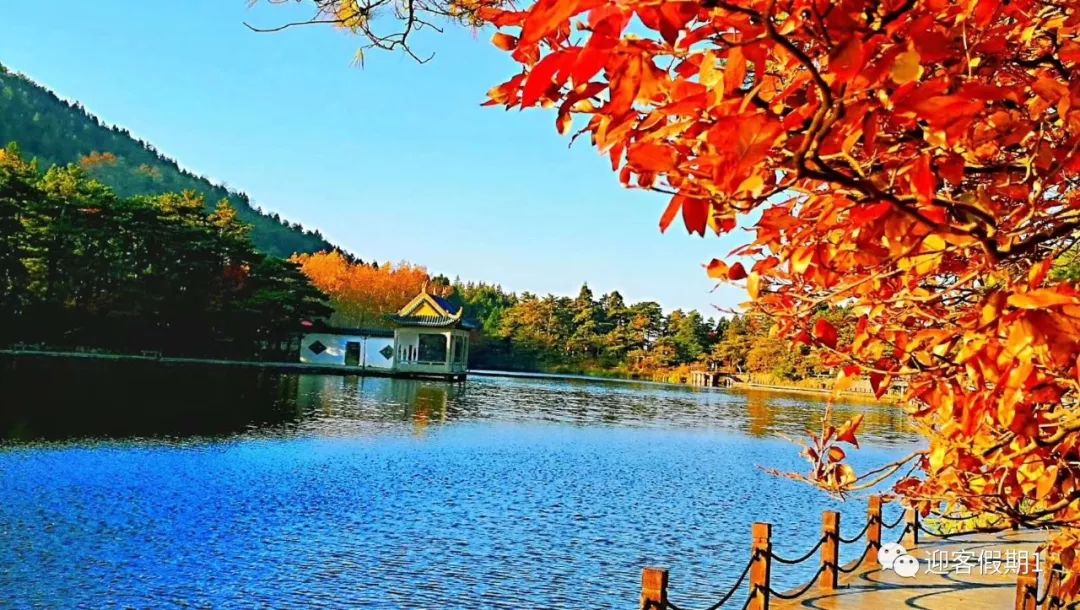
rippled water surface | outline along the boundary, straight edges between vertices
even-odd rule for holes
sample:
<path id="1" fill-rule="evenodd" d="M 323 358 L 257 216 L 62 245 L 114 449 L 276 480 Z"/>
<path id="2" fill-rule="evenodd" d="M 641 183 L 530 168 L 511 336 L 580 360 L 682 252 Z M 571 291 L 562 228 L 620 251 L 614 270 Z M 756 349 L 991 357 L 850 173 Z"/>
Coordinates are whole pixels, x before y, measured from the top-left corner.
<path id="1" fill-rule="evenodd" d="M 760 468 L 802 469 L 795 447 L 777 435 L 796 435 L 815 423 L 825 405 L 812 397 L 690 389 L 650 384 L 473 377 L 463 384 L 332 376 L 290 376 L 197 370 L 141 371 L 68 370 L 9 364 L 1 369 L 0 433 L 7 439 L 0 451 L 0 608 L 635 608 L 643 565 L 670 565 L 673 598 L 684 606 L 708 606 L 726 590 L 748 558 L 750 523 L 772 521 L 777 551 L 792 557 L 811 547 L 819 535 L 822 509 L 841 510 L 847 536 L 864 524 L 865 501 L 838 503 L 794 481 L 769 476 Z M 862 411 L 867 418 L 855 464 L 873 464 L 905 451 L 913 443 L 898 408 L 840 403 L 838 418 Z M 774 572 L 779 589 L 801 583 L 817 568 L 814 562 Z M 862 549 L 845 549 L 846 560 Z"/>

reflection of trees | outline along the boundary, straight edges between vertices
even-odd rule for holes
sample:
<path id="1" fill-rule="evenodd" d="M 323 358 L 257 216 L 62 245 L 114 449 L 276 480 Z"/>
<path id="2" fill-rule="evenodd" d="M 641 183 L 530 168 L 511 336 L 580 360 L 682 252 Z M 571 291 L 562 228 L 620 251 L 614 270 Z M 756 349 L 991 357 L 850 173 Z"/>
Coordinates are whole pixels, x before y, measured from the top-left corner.
<path id="1" fill-rule="evenodd" d="M 700 392 L 662 386 L 606 384 L 588 381 L 498 382 L 477 381 L 463 384 L 392 378 L 346 376 L 300 375 L 296 384 L 298 411 L 320 417 L 338 417 L 358 420 L 408 422 L 420 433 L 429 426 L 465 419 L 488 417 L 516 419 L 524 417 L 589 424 L 634 423 L 650 422 L 680 427 L 705 426 L 715 414 L 754 438 L 782 434 L 799 434 L 808 429 L 819 430 L 827 396 L 757 390 L 726 392 Z M 910 436 L 912 429 L 899 405 L 844 398 L 833 400 L 834 416 L 838 423 L 860 412 L 864 415 L 862 435 L 889 440 Z M 714 398 L 721 407 L 720 412 L 709 408 Z"/>
<path id="2" fill-rule="evenodd" d="M 769 391 L 750 390 L 743 393 L 746 399 L 747 433 L 756 437 L 778 432 L 800 432 L 807 429 L 818 430 L 828 400 L 826 396 L 817 397 L 804 394 Z M 832 400 L 834 422 L 842 422 L 861 412 L 864 417 L 861 429 L 863 433 L 884 438 L 898 438 L 914 431 L 903 409 L 898 405 L 881 402 L 861 401 L 856 399 L 838 398 Z"/>
<path id="3" fill-rule="evenodd" d="M 771 403 L 769 394 L 764 392 L 748 392 L 746 397 L 747 401 L 748 433 L 752 436 L 757 437 L 761 437 L 769 434 L 773 427 L 774 415 L 774 408 Z"/>

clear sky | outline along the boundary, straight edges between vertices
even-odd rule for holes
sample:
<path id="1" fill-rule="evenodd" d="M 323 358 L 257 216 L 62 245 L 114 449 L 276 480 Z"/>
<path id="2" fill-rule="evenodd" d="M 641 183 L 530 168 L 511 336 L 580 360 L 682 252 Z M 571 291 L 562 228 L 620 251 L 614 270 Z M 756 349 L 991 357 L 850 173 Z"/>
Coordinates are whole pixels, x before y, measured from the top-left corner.
<path id="1" fill-rule="evenodd" d="M 630 301 L 656 300 L 667 308 L 696 308 L 710 316 L 713 306 L 731 307 L 746 298 L 742 290 L 724 286 L 715 292 L 701 265 L 715 256 L 725 256 L 746 233 L 724 238 L 688 236 L 678 223 L 663 236 L 656 225 L 667 199 L 662 195 L 622 189 L 607 160 L 582 141 L 573 147 L 555 131 L 553 111 L 508 111 L 480 106 L 486 91 L 515 73 L 514 64 L 488 42 L 492 33 L 451 26 L 443 33 L 417 37 L 418 52 L 435 52 L 435 58 L 423 66 L 402 55 L 369 52 L 362 70 L 351 63 L 361 41 L 321 25 L 272 34 L 251 33 L 242 22 L 274 26 L 298 16 L 296 7 L 248 6 L 247 0 L 134 1 L 128 0 L 51 0 L 47 2 L 6 2 L 0 9 L 0 62 L 82 104 L 107 122 L 124 126 L 191 170 L 249 194 L 257 205 L 322 231 L 330 240 L 368 260 L 407 260 L 427 266 L 431 272 L 502 284 L 508 290 L 574 295 L 584 281 L 598 294 L 617 289 Z"/>

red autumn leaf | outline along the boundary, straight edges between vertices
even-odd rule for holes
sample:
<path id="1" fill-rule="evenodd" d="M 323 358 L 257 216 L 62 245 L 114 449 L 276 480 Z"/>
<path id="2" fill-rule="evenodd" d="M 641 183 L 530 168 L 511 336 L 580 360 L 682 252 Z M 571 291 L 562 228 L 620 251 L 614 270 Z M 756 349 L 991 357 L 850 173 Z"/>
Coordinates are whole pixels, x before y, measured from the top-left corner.
<path id="1" fill-rule="evenodd" d="M 933 199 L 936 189 L 936 180 L 931 167 L 929 155 L 922 155 L 915 163 L 912 176 L 913 185 L 918 196 L 924 201 L 928 201 Z"/>
<path id="2" fill-rule="evenodd" d="M 592 46 L 588 46 L 578 52 L 574 65 L 570 71 L 570 80 L 576 85 L 587 82 L 595 76 L 603 67 L 609 58 L 609 56 L 606 50 Z"/>
<path id="3" fill-rule="evenodd" d="M 685 226 L 688 232 L 698 234 L 704 236 L 708 219 L 709 203 L 701 199 L 688 199 L 683 202 L 682 209 L 682 214 Z"/>
<path id="4" fill-rule="evenodd" d="M 823 318 L 818 318 L 815 322 L 813 327 L 812 334 L 819 342 L 831 348 L 835 348 L 837 344 L 837 332 L 835 327 L 828 321 Z"/>
<path id="5" fill-rule="evenodd" d="M 871 371 L 869 374 L 869 379 L 871 386 L 876 398 L 880 399 L 884 395 L 888 388 L 888 383 L 886 383 L 887 376 L 877 371 Z"/>
<path id="6" fill-rule="evenodd" d="M 853 36 L 840 47 L 830 62 L 829 71 L 835 75 L 837 83 L 846 83 L 862 69 L 864 61 L 862 40 L 860 36 Z"/>
<path id="7" fill-rule="evenodd" d="M 878 202 L 880 203 L 857 205 L 850 213 L 850 220 L 853 226 L 861 226 L 878 219 L 890 211 L 892 204 L 888 202 Z"/>
<path id="8" fill-rule="evenodd" d="M 737 262 L 730 267 L 727 273 L 727 279 L 734 281 L 742 280 L 747 277 L 747 273 L 741 262 Z"/>
<path id="9" fill-rule="evenodd" d="M 563 67 L 563 62 L 569 57 L 564 54 L 551 54 L 543 58 L 533 69 L 529 74 L 522 91 L 521 106 L 526 107 L 535 105 L 544 93 L 554 86 L 562 83 L 555 83 L 555 76 Z"/>
<path id="10" fill-rule="evenodd" d="M 658 22 L 660 35 L 670 44 L 674 44 L 688 22 L 696 16 L 700 7 L 699 3 L 695 1 L 665 1 L 659 5 L 659 17 Z"/>
<path id="11" fill-rule="evenodd" d="M 684 197 L 676 195 L 672 197 L 661 218 L 659 224 L 661 232 L 666 232 L 670 225 L 681 210 Z"/>

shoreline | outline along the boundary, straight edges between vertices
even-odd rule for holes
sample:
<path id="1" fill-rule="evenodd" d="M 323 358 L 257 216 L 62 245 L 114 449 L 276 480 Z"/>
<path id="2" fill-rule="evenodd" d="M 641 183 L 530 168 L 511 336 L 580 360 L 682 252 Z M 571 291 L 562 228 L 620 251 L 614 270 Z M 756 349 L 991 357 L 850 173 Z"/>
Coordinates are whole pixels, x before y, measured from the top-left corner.
<path id="1" fill-rule="evenodd" d="M 32 350 L 4 348 L 0 350 L 0 356 L 28 358 L 43 358 L 155 363 L 167 365 L 194 365 L 251 368 L 283 372 L 340 375 L 354 375 L 380 377 L 396 376 L 374 370 L 356 370 L 338 366 L 315 365 L 297 362 L 236 360 L 231 359 L 106 353 L 53 350 Z M 469 369 L 466 374 L 470 376 L 496 378 L 579 381 L 613 383 L 629 383 L 681 387 L 696 390 L 722 391 L 726 390 L 779 392 L 827 397 L 834 395 L 830 389 L 780 384 L 762 384 L 750 382 L 734 382 L 728 387 L 707 387 L 643 379 L 562 373 L 512 371 L 488 369 Z M 879 400 L 869 393 L 846 390 L 835 394 L 839 398 L 896 404 L 900 397 L 888 393 Z"/>
<path id="2" fill-rule="evenodd" d="M 826 397 L 833 396 L 848 399 L 859 399 L 869 402 L 895 404 L 899 403 L 900 397 L 895 394 L 886 393 L 880 399 L 875 397 L 872 393 L 861 392 L 846 390 L 834 393 L 833 390 L 770 384 L 760 384 L 748 382 L 736 382 L 731 384 L 730 389 L 749 391 L 764 391 L 814 395 Z"/>

